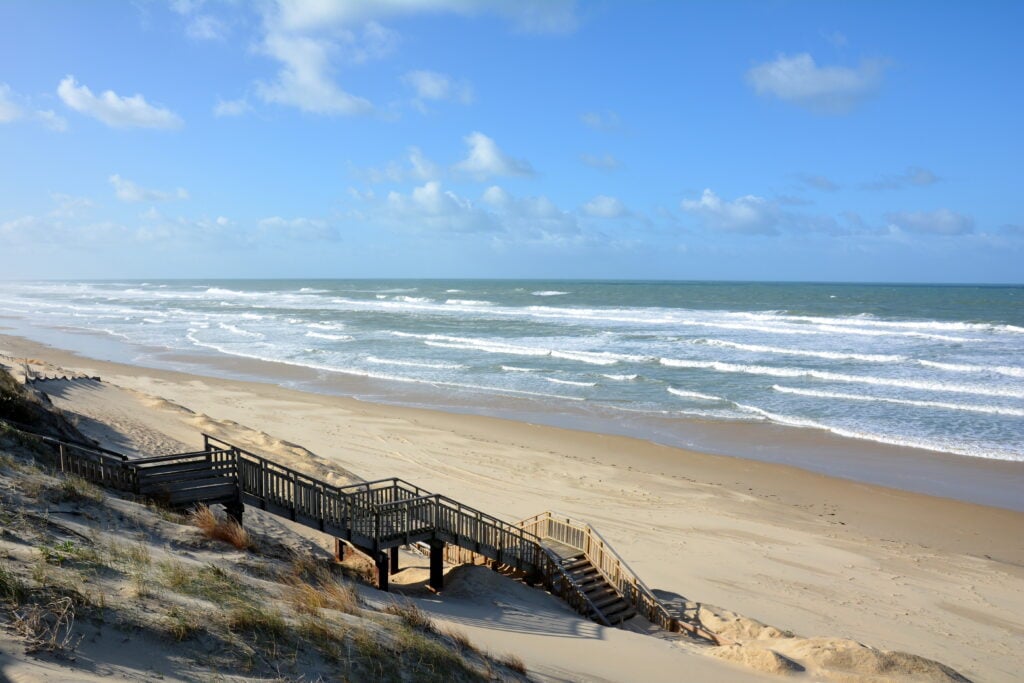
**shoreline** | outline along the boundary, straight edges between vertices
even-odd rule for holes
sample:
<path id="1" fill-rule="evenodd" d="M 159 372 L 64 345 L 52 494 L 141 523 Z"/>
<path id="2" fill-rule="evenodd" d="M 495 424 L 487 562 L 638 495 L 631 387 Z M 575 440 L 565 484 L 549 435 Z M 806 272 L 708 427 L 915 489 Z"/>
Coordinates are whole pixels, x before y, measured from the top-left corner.
<path id="1" fill-rule="evenodd" d="M 586 432 L 497 418 L 381 404 L 250 381 L 217 378 L 90 359 L 19 338 L 0 335 L 0 349 L 102 377 L 101 383 L 41 383 L 57 406 L 127 433 L 160 434 L 187 446 L 197 443 L 199 433 L 210 429 L 278 457 L 329 462 L 365 478 L 396 476 L 512 522 L 548 509 L 590 522 L 649 586 L 658 591 L 726 609 L 802 635 L 850 638 L 875 647 L 911 652 L 946 663 L 974 680 L 1013 681 L 1023 664 L 1017 645 L 1024 627 L 1024 513 L 840 479 L 790 466 L 684 450 L 627 437 Z M 142 450 L 151 446 L 143 440 L 124 445 Z"/>
<path id="2" fill-rule="evenodd" d="M 339 372 L 328 372 L 286 363 L 199 352 L 190 353 L 123 342 L 98 332 L 77 329 L 36 326 L 21 318 L 0 316 L 0 344 L 7 337 L 66 352 L 87 361 L 97 361 L 267 384 L 316 394 L 344 397 L 364 403 L 495 418 L 604 435 L 625 437 L 671 448 L 745 460 L 791 466 L 831 477 L 1024 512 L 1024 462 L 971 457 L 846 437 L 828 431 L 766 422 L 747 422 L 674 417 L 668 418 L 639 414 L 632 420 L 610 420 L 582 405 L 576 411 L 546 410 L 544 403 L 527 397 L 495 396 L 450 391 L 447 395 L 410 383 L 377 379 Z"/>

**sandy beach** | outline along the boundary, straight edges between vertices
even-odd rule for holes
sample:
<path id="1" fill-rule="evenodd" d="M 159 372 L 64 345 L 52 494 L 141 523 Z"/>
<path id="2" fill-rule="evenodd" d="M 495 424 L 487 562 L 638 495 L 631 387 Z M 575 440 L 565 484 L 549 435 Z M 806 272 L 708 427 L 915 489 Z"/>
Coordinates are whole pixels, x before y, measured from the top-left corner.
<path id="1" fill-rule="evenodd" d="M 40 385 L 59 408 L 82 415 L 82 430 L 121 450 L 145 453 L 177 451 L 199 446 L 203 430 L 343 480 L 397 476 L 512 521 L 549 509 L 592 523 L 651 588 L 719 607 L 800 635 L 852 639 L 880 649 L 905 651 L 942 662 L 974 681 L 1017 681 L 1024 662 L 1020 647 L 1024 627 L 1024 513 L 834 478 L 789 466 L 688 451 L 633 438 L 590 433 L 494 418 L 375 404 L 342 397 L 299 392 L 274 385 L 187 374 L 94 360 L 16 337 L 0 336 L 1 361 L 26 358 L 103 379 L 100 383 L 53 382 Z M 705 679 L 756 675 L 645 635 L 580 625 L 553 606 L 536 606 L 538 619 L 514 608 L 526 587 L 491 586 L 486 576 L 421 602 L 435 617 L 458 625 L 483 644 L 517 652 L 531 670 L 550 680 L 637 680 L 636 671 L 657 671 L 643 680 L 679 680 L 679 667 L 694 665 Z M 1020 476 L 1020 467 L 1007 463 L 1011 475 Z"/>

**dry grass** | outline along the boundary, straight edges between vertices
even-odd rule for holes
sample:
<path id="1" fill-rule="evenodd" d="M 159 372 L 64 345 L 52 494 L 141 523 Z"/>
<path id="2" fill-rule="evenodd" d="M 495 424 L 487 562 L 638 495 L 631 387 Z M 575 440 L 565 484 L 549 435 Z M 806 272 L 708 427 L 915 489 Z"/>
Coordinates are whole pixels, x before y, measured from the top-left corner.
<path id="1" fill-rule="evenodd" d="M 419 608 L 416 604 L 409 601 L 403 602 L 395 601 L 385 606 L 383 610 L 387 613 L 399 616 L 406 625 L 413 629 L 430 633 L 436 632 L 435 625 L 428 615 Z"/>
<path id="2" fill-rule="evenodd" d="M 511 653 L 509 653 L 497 658 L 497 661 L 503 666 L 519 674 L 526 675 L 527 671 L 525 664 L 519 656 Z"/>
<path id="3" fill-rule="evenodd" d="M 58 485 L 50 489 L 50 496 L 56 502 L 81 502 L 102 503 L 105 497 L 103 492 L 99 487 L 76 475 L 68 475 L 60 479 Z"/>
<path id="4" fill-rule="evenodd" d="M 189 515 L 190 522 L 199 529 L 209 538 L 226 542 L 235 547 L 242 550 L 249 550 L 254 548 L 254 543 L 249 534 L 243 527 L 234 520 L 227 517 L 219 518 L 208 506 L 200 504 Z"/>
<path id="5" fill-rule="evenodd" d="M 469 639 L 468 635 L 463 632 L 453 628 L 443 628 L 438 630 L 439 635 L 450 640 L 461 653 L 467 653 L 480 654 L 479 648 Z"/>
<path id="6" fill-rule="evenodd" d="M 28 652 L 69 652 L 74 650 L 80 638 L 75 636 L 73 629 L 75 618 L 74 601 L 69 597 L 60 597 L 44 605 L 28 604 L 14 611 L 14 629 L 25 639 Z"/>
<path id="7" fill-rule="evenodd" d="M 304 614 L 317 615 L 321 609 L 329 609 L 355 615 L 361 614 L 359 598 L 354 586 L 339 581 L 323 567 L 313 570 L 312 583 L 297 574 L 292 574 L 284 578 L 288 587 L 287 598 L 297 613 Z"/>

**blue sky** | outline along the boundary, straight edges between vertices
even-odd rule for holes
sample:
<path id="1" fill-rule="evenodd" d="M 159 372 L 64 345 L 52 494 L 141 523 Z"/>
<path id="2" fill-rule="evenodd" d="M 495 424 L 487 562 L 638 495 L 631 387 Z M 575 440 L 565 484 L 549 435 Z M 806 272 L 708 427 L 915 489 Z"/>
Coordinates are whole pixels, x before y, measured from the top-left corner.
<path id="1" fill-rule="evenodd" d="M 1 278 L 304 277 L 489 277 L 1000 282 L 1024 282 L 1023 43 L 1024 2 L 567 2 L 560 0 L 411 0 L 343 1 L 137 0 L 131 3 L 9 2 L 0 4 L 0 228 Z"/>

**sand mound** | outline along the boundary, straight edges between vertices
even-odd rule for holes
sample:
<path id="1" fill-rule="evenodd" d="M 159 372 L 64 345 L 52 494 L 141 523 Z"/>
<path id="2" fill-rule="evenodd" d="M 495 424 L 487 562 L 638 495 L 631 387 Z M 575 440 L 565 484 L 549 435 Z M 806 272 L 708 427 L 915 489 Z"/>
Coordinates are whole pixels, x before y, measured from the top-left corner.
<path id="1" fill-rule="evenodd" d="M 878 650 L 849 639 L 819 638 L 792 638 L 778 641 L 770 645 L 773 649 L 799 662 L 809 669 L 819 672 L 832 680 L 854 683 L 871 683 L 888 680 L 917 681 L 932 683 L 962 683 L 968 680 L 950 667 L 926 658 L 908 653 Z"/>
<path id="2" fill-rule="evenodd" d="M 719 658 L 746 666 L 765 673 L 785 675 L 803 671 L 804 667 L 796 662 L 769 649 L 756 647 L 748 647 L 740 645 L 731 645 L 712 649 L 710 653 Z"/>
<path id="3" fill-rule="evenodd" d="M 784 638 L 792 635 L 758 621 L 721 608 L 708 605 L 701 605 L 698 614 L 700 622 L 710 631 L 731 641 L 763 640 L 768 639 Z"/>

